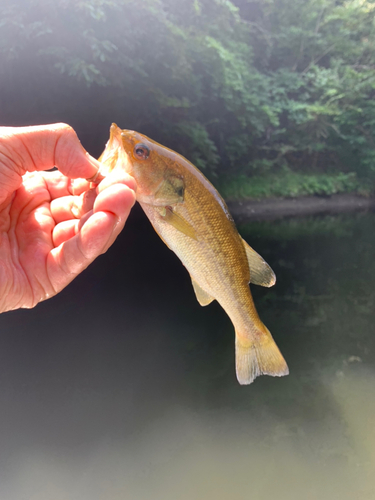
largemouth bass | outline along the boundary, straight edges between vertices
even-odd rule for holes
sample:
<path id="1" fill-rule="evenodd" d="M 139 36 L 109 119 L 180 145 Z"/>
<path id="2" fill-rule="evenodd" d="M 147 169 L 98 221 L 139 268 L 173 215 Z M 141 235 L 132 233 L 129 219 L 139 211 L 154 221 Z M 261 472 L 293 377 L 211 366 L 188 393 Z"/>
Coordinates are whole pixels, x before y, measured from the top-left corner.
<path id="1" fill-rule="evenodd" d="M 216 299 L 229 316 L 235 328 L 236 375 L 240 384 L 249 384 L 259 375 L 283 376 L 288 374 L 288 367 L 269 331 L 259 318 L 250 291 L 249 282 L 268 287 L 275 283 L 275 275 L 270 267 L 240 236 L 224 201 L 214 187 L 194 165 L 177 153 L 134 131 L 120 129 L 115 123 L 111 125 L 110 138 L 100 159 L 109 171 L 115 168 L 122 168 L 135 178 L 137 185 L 137 199 L 158 234 L 165 243 L 180 259 L 190 274 L 198 302 L 204 307 Z"/>

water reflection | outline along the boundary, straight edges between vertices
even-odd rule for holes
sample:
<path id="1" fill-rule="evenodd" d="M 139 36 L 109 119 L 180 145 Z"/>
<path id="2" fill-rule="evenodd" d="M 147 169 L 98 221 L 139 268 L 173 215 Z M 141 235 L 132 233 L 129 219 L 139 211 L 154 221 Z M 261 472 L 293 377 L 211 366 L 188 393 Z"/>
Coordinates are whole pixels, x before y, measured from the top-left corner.
<path id="1" fill-rule="evenodd" d="M 249 499 L 260 500 L 375 499 L 375 390 L 375 353 L 374 320 L 375 280 L 373 215 L 317 218 L 242 225 L 241 234 L 272 264 L 279 280 L 271 291 L 253 287 L 257 308 L 288 361 L 291 375 L 280 379 L 261 377 L 248 387 L 239 387 L 234 374 L 234 338 L 232 325 L 217 303 L 202 309 L 196 302 L 187 273 L 172 253 L 164 246 L 138 212 L 115 247 L 62 294 L 32 310 L 12 313 L 0 316 L 0 499 L 90 500 Z"/>

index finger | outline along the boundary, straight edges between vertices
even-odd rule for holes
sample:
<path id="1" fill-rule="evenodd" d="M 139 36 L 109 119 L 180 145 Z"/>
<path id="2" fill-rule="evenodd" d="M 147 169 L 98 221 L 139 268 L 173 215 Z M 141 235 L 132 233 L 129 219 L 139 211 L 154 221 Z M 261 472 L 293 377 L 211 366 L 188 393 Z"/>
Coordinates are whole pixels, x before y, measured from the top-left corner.
<path id="1" fill-rule="evenodd" d="M 44 180 L 46 187 L 50 194 L 52 200 L 66 196 L 73 195 L 79 195 L 86 191 L 90 189 L 90 182 L 84 179 L 72 179 L 64 175 L 58 170 L 55 170 L 51 172 L 48 171 L 37 174 L 42 176 Z M 26 174 L 24 178 L 31 174 Z"/>

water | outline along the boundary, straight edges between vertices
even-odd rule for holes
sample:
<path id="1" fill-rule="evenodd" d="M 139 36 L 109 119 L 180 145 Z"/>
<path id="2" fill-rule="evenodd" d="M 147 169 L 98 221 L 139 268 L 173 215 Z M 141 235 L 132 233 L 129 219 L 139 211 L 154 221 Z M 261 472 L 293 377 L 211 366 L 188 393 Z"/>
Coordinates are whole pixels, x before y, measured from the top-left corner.
<path id="1" fill-rule="evenodd" d="M 375 254 L 374 214 L 241 224 L 241 234 L 273 267 L 279 280 L 273 289 L 252 288 L 257 308 L 288 362 L 291 375 L 283 378 L 260 377 L 250 387 L 240 387 L 235 379 L 233 327 L 216 302 L 203 309 L 197 303 L 187 273 L 176 257 L 162 244 L 140 212 L 136 210 L 116 245 L 57 297 L 39 305 L 36 309 L 3 314 L 0 318 L 0 500 L 12 500 L 222 500 L 295 500 L 373 500 L 375 496 Z"/>

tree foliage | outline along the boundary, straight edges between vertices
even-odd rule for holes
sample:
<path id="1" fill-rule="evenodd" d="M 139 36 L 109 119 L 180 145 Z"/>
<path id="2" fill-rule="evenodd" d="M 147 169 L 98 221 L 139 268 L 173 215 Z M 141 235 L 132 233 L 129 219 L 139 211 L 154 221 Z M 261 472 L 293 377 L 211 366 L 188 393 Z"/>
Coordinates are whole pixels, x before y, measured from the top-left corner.
<path id="1" fill-rule="evenodd" d="M 0 46 L 1 72 L 0 88 L 2 95 L 11 96 L 9 108 L 3 103 L 2 116 L 9 116 L 14 106 L 15 80 L 23 79 L 23 92 L 30 100 L 56 110 L 69 108 L 69 101 L 75 102 L 70 113 L 84 114 L 89 124 L 101 120 L 106 128 L 116 118 L 122 127 L 136 128 L 180 152 L 209 173 L 230 176 L 282 176 L 286 173 L 336 176 L 342 173 L 358 182 L 370 182 L 375 176 L 375 105 L 373 100 L 375 85 L 375 0 L 32 0 L 13 0 L 0 5 Z M 88 95 L 92 101 L 90 108 L 81 109 L 74 95 Z"/>

